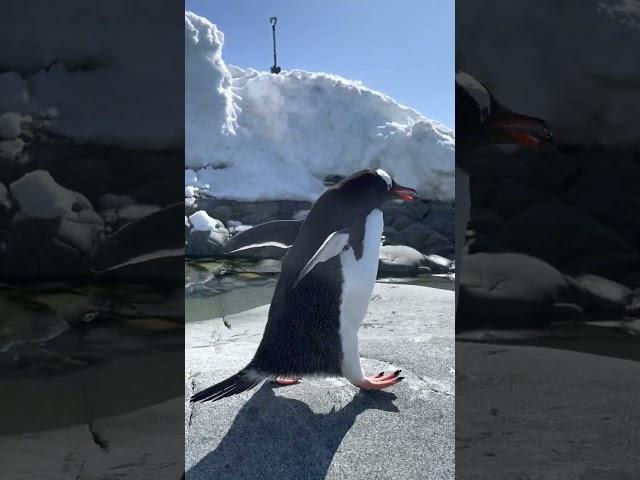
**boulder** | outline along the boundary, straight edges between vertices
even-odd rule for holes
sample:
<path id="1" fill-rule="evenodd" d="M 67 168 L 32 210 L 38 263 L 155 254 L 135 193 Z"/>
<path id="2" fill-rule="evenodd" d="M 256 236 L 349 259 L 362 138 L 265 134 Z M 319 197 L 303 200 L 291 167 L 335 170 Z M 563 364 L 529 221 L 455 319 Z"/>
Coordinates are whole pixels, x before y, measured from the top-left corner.
<path id="1" fill-rule="evenodd" d="M 410 247 L 402 245 L 386 245 L 381 247 L 379 257 L 379 268 L 378 273 L 383 275 L 396 276 L 415 276 L 418 272 L 418 267 L 422 265 L 424 261 L 424 255 L 418 251 Z"/>

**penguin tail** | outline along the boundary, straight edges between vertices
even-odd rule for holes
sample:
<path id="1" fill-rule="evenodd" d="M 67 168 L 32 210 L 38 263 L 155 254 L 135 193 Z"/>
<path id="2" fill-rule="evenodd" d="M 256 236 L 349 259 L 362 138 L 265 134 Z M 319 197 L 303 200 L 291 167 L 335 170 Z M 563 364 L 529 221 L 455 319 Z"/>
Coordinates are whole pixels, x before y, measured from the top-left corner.
<path id="1" fill-rule="evenodd" d="M 193 395 L 190 400 L 190 403 L 210 401 L 216 401 L 249 390 L 253 388 L 265 380 L 265 378 L 259 376 L 249 370 L 244 369 L 225 380 L 203 390 Z"/>

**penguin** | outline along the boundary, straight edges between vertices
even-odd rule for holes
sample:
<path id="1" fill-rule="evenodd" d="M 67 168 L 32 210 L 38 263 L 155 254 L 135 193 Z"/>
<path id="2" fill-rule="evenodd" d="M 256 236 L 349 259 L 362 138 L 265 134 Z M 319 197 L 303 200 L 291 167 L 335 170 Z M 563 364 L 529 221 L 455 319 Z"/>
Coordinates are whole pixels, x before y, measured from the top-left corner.
<path id="1" fill-rule="evenodd" d="M 465 72 L 457 70 L 455 80 L 456 128 L 456 147 L 457 151 L 456 162 L 464 161 L 467 153 L 477 148 L 487 145 L 513 144 L 522 147 L 537 147 L 548 146 L 554 143 L 553 136 L 549 127 L 545 121 L 539 118 L 515 112 L 501 104 L 487 88 L 477 79 Z"/>
<path id="2" fill-rule="evenodd" d="M 305 376 L 330 377 L 344 377 L 362 390 L 381 390 L 403 380 L 399 371 L 366 376 L 361 366 L 358 348 L 358 328 L 366 313 L 376 278 L 383 223 L 382 205 L 387 200 L 396 198 L 408 202 L 418 198 L 416 190 L 398 185 L 383 169 L 359 171 L 326 190 L 316 201 L 305 220 L 296 224 L 271 222 L 239 234 L 231 245 L 232 251 L 267 244 L 286 249 L 282 264 L 282 271 L 276 286 L 262 340 L 252 360 L 234 376 L 192 395 L 190 402 L 216 401 L 248 390 L 269 379 L 284 384 L 296 383 L 298 378 Z M 279 225 L 287 227 L 276 234 Z"/>
<path id="3" fill-rule="evenodd" d="M 455 291 L 456 307 L 458 303 L 466 232 L 471 210 L 471 197 L 470 176 L 475 152 L 480 148 L 491 145 L 506 145 L 524 148 L 539 148 L 553 146 L 554 140 L 550 128 L 544 120 L 512 111 L 500 103 L 484 85 L 470 74 L 457 69 L 455 80 L 456 130 L 456 164 L 455 168 L 456 216 L 455 242 L 456 246 L 456 280 Z"/>

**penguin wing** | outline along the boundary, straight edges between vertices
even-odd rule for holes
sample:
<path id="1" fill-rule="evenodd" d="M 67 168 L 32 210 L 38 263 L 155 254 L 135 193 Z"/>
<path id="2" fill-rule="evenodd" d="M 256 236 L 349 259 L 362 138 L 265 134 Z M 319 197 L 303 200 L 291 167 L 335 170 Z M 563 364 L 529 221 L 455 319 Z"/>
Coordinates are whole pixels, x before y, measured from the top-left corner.
<path id="1" fill-rule="evenodd" d="M 325 262 L 339 254 L 348 247 L 349 239 L 350 235 L 348 229 L 344 229 L 331 233 L 301 271 L 294 283 L 292 288 L 295 288 L 305 275 L 306 275 L 319 263 Z"/>
<path id="2" fill-rule="evenodd" d="M 225 245 L 224 250 L 227 254 L 260 247 L 272 246 L 284 249 L 290 248 L 293 244 L 303 222 L 302 220 L 279 220 L 265 223 L 249 229 L 236 235 Z"/>
<path id="3" fill-rule="evenodd" d="M 90 260 L 90 267 L 93 272 L 98 273 L 118 269 L 126 266 L 169 257 L 184 256 L 184 231 L 178 220 L 184 213 L 184 203 L 180 202 L 169 206 L 125 225 L 116 232 L 92 252 Z"/>

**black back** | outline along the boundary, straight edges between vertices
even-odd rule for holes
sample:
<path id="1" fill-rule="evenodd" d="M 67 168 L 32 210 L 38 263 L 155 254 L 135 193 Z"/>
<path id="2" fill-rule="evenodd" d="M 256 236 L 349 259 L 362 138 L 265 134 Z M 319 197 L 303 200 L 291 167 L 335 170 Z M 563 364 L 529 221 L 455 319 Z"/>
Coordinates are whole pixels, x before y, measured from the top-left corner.
<path id="1" fill-rule="evenodd" d="M 364 228 L 367 215 L 375 208 L 380 208 L 388 193 L 386 182 L 374 172 L 366 170 L 356 173 L 325 191 L 313 206 L 299 232 L 295 242 L 283 260 L 282 273 L 275 290 L 263 339 L 254 358 L 248 367 L 259 371 L 285 375 L 300 375 L 314 373 L 334 375 L 341 375 L 341 363 L 342 353 L 339 332 L 339 309 L 343 279 L 339 257 L 317 265 L 306 275 L 294 289 L 292 287 L 299 273 L 331 233 L 346 228 L 350 229 L 350 244 L 357 258 L 361 258 L 363 251 Z"/>

